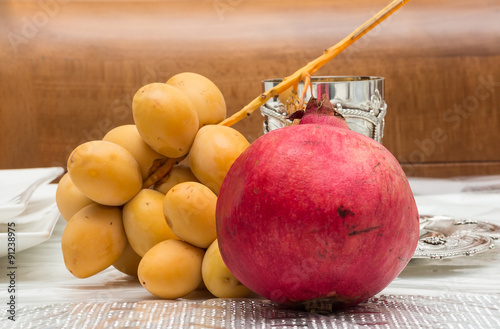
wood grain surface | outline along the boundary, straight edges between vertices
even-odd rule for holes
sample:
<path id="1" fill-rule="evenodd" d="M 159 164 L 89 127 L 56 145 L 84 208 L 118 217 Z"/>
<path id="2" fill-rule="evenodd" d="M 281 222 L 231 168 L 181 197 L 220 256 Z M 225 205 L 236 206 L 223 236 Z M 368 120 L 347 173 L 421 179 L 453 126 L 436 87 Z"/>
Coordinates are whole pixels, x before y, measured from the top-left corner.
<path id="1" fill-rule="evenodd" d="M 82 142 L 100 138 L 113 127 L 132 122 L 131 103 L 134 93 L 144 84 L 166 80 L 177 72 L 191 71 L 205 75 L 217 84 L 225 96 L 229 114 L 236 112 L 261 92 L 261 79 L 284 77 L 321 54 L 323 50 L 339 41 L 390 1 L 386 0 L 332 0 L 290 1 L 231 0 L 95 1 L 41 0 L 37 1 L 0 1 L 0 169 L 48 166 L 64 166 L 71 150 Z M 500 2 L 484 0 L 414 0 L 321 69 L 316 75 L 364 75 L 383 76 L 386 80 L 385 96 L 388 107 L 383 143 L 398 159 L 408 175 L 437 177 L 490 174 L 500 174 L 500 52 Z M 252 141 L 262 135 L 262 117 L 257 113 L 233 126 Z"/>

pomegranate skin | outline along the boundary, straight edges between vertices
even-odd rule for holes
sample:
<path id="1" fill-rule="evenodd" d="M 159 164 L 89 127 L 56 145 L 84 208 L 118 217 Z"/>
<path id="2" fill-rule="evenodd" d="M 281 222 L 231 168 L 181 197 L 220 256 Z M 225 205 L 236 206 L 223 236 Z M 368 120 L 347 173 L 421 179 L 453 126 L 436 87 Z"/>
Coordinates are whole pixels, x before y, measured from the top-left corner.
<path id="1" fill-rule="evenodd" d="M 405 267 L 414 253 L 419 238 L 419 221 L 417 207 L 407 179 L 399 164 L 390 152 L 377 142 L 356 132 L 324 125 L 305 124 L 278 129 L 263 135 L 248 147 L 233 164 L 222 185 L 217 202 L 216 215 L 219 246 L 224 261 L 234 276 L 255 293 L 278 303 L 310 305 L 319 301 L 331 308 L 347 307 L 366 300 L 384 289 Z"/>

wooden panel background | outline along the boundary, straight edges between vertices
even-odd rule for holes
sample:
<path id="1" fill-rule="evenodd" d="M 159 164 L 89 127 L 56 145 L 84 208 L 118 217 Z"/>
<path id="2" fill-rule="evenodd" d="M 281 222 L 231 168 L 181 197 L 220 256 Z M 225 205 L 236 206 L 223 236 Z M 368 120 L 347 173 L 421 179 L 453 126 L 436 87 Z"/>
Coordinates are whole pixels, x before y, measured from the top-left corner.
<path id="1" fill-rule="evenodd" d="M 287 1 L 236 0 L 90 1 L 42 0 L 38 1 L 0 1 L 0 169 L 59 165 L 64 166 L 70 151 L 81 142 L 100 138 L 112 127 L 132 122 L 131 101 L 136 90 L 147 82 L 164 81 L 178 72 L 193 71 L 207 76 L 219 86 L 225 96 L 229 113 L 234 113 L 261 92 L 260 80 L 286 76 L 322 53 L 323 49 L 333 45 L 389 2 L 389 0 L 333 0 Z M 487 174 L 500 174 L 500 23 L 500 2 L 485 0 L 414 0 L 319 71 L 317 75 L 372 75 L 385 77 L 388 112 L 383 143 L 400 161 L 408 175 L 438 177 Z M 262 134 L 262 117 L 257 113 L 235 125 L 251 142 Z"/>

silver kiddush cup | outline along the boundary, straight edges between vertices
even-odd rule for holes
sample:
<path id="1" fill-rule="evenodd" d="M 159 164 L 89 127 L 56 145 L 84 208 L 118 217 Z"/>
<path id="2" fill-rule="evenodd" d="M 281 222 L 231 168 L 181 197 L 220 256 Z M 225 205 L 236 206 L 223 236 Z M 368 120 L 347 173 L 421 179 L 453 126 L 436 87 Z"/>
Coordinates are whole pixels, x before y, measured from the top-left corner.
<path id="1" fill-rule="evenodd" d="M 383 135 L 384 122 L 387 106 L 384 100 L 384 78 L 380 77 L 362 76 L 319 76 L 315 77 L 311 77 L 311 85 L 307 89 L 306 95 L 304 99 L 305 104 L 311 96 L 321 100 L 326 93 L 336 111 L 340 113 L 345 118 L 350 129 L 369 137 L 381 143 Z M 280 101 L 280 97 L 274 97 L 260 107 L 261 113 L 264 117 L 264 124 L 263 128 L 265 133 L 275 129 L 291 125 L 292 121 L 286 118 L 290 112 L 289 106 L 292 104 L 285 100 Z M 282 79 L 269 79 L 262 81 L 264 92 L 282 82 Z M 297 96 L 301 94 L 304 87 L 304 83 L 300 81 L 297 91 Z"/>

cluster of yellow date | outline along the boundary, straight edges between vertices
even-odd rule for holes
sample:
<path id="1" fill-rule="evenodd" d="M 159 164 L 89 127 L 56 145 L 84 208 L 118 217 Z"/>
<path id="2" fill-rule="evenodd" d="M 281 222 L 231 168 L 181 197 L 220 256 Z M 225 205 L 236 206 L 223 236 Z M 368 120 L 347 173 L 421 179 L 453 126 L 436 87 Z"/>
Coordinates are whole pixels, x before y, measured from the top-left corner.
<path id="1" fill-rule="evenodd" d="M 226 118 L 226 105 L 222 94 L 215 84 L 201 75 L 186 72 L 175 75 L 165 83 L 154 83 L 143 86 L 134 96 L 132 108 L 134 124 L 119 126 L 109 131 L 102 140 L 89 141 L 76 147 L 68 158 L 67 172 L 60 180 L 56 194 L 56 202 L 63 218 L 67 220 L 61 244 L 65 266 L 77 278 L 87 278 L 112 266 L 125 274 L 136 276 L 147 291 L 160 298 L 173 299 L 182 297 L 203 286 L 217 297 L 243 297 L 252 293 L 236 279 L 225 266 L 218 248 L 215 216 L 217 197 L 223 180 L 232 163 L 250 145 L 244 136 L 233 128 L 216 124 Z M 171 159 L 180 160 L 162 178 L 150 186 L 144 185 L 155 171 Z"/>

